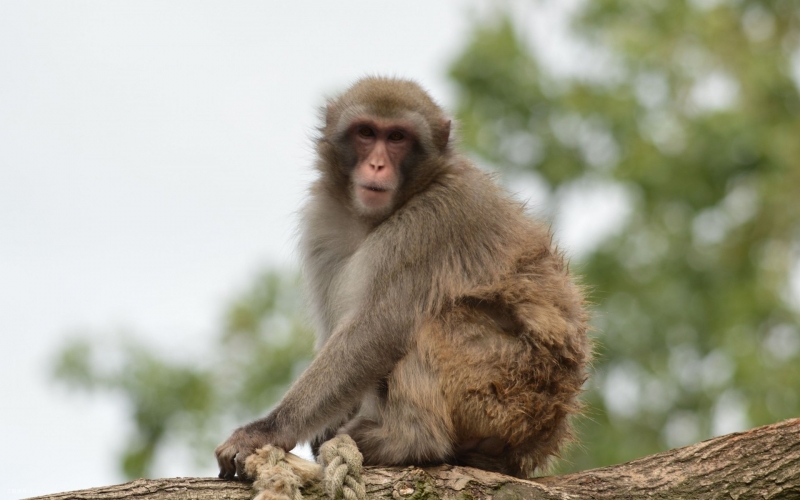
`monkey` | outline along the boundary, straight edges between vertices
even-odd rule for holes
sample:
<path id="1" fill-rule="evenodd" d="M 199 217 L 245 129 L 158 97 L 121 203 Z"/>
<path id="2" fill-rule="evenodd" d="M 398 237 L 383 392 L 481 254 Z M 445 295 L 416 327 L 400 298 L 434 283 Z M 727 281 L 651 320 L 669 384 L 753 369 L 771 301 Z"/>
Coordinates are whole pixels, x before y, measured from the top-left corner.
<path id="1" fill-rule="evenodd" d="M 240 427 L 215 450 L 221 478 L 246 478 L 244 460 L 267 443 L 290 451 L 298 442 L 310 441 L 315 455 L 322 443 L 338 434 L 350 435 L 363 455 L 364 465 L 464 465 L 524 478 L 545 466 L 571 437 L 571 417 L 581 411 L 580 397 L 592 351 L 587 334 L 589 320 L 582 287 L 571 275 L 563 255 L 555 246 L 548 226 L 529 217 L 523 203 L 514 200 L 493 178 L 457 151 L 451 119 L 418 83 L 406 79 L 372 76 L 363 78 L 325 104 L 316 144 L 316 178 L 301 214 L 300 252 L 317 339 L 317 357 L 267 416 Z"/>

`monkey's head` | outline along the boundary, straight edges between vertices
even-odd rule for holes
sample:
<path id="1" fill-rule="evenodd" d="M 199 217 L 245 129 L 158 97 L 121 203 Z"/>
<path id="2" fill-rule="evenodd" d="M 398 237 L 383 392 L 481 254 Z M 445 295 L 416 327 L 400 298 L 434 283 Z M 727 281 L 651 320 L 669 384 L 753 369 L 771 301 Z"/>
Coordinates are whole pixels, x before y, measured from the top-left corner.
<path id="1" fill-rule="evenodd" d="M 320 158 L 319 168 L 342 197 L 346 197 L 355 211 L 365 219 L 376 221 L 384 219 L 415 194 L 425 189 L 436 176 L 443 171 L 447 164 L 446 158 L 449 154 L 450 121 L 442 110 L 418 84 L 408 80 L 374 77 L 368 77 L 358 81 L 342 95 L 330 101 L 324 109 L 325 121 L 318 147 Z"/>

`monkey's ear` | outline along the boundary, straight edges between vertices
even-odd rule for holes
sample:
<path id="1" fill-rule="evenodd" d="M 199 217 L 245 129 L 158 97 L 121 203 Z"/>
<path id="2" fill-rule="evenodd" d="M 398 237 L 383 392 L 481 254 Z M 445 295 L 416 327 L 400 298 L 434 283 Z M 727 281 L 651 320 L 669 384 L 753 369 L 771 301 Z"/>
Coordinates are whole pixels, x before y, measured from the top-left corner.
<path id="1" fill-rule="evenodd" d="M 448 144 L 450 135 L 451 127 L 451 120 L 443 120 L 438 128 L 435 133 L 434 141 L 437 148 L 439 152 L 443 152 Z"/>

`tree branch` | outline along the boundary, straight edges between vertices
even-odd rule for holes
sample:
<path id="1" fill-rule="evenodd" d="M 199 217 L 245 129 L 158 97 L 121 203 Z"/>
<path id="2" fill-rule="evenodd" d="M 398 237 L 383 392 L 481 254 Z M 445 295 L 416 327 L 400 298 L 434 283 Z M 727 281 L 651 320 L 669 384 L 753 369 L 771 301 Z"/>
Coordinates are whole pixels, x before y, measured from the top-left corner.
<path id="1" fill-rule="evenodd" d="M 528 481 L 470 468 L 453 466 L 390 468 L 368 468 L 364 475 L 369 499 L 436 498 L 487 498 L 503 499 L 522 498 L 534 500 L 608 499 L 621 500 L 649 498 L 724 499 L 743 500 L 752 498 L 776 500 L 800 499 L 800 419 L 792 419 L 783 422 L 712 439 L 693 445 L 649 456 L 626 463 L 567 475 L 546 477 Z M 248 483 L 207 478 L 176 478 L 152 480 L 141 479 L 120 485 L 42 496 L 35 500 L 65 500 L 70 499 L 93 500 L 126 499 L 148 500 L 207 499 L 251 500 L 253 492 Z M 324 493 L 316 486 L 303 491 L 306 498 L 325 498 Z"/>

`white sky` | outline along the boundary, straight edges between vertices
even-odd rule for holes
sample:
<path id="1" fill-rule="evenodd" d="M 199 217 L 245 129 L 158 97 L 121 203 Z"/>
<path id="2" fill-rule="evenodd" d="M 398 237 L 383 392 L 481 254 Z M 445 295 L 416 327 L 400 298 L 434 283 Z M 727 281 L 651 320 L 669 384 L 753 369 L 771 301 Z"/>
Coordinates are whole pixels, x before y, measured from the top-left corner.
<path id="1" fill-rule="evenodd" d="M 267 265 L 292 263 L 294 215 L 310 179 L 311 137 L 323 96 L 339 90 L 360 76 L 376 73 L 409 77 L 422 82 L 446 107 L 455 101 L 446 77 L 447 66 L 464 43 L 473 2 L 408 0 L 400 2 L 296 0 L 289 2 L 233 1 L 73 1 L 5 0 L 0 3 L 0 422 L 0 500 L 119 483 L 116 453 L 122 446 L 127 420 L 119 400 L 79 396 L 58 389 L 48 377 L 53 355 L 69 333 L 82 330 L 105 331 L 128 329 L 167 349 L 204 342 L 216 329 L 225 303 Z M 178 464 L 174 474 L 197 475 L 188 462 Z M 559 28 L 540 21 L 532 25 L 533 31 Z"/>

